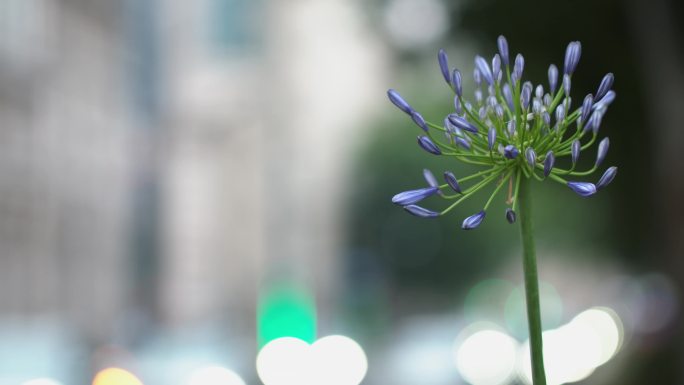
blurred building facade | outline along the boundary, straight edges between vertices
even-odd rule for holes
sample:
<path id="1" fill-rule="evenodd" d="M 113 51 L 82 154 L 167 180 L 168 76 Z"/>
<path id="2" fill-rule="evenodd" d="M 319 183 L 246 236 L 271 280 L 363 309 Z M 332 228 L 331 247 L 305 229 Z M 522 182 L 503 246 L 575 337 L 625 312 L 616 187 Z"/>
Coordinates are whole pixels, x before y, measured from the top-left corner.
<path id="1" fill-rule="evenodd" d="M 366 31 L 356 2 L 335 1 L 323 3 L 309 0 L 287 3 L 239 0 L 207 0 L 186 3 L 167 0 L 137 1 L 11 0 L 0 5 L 3 32 L 0 43 L 0 121 L 2 125 L 0 192 L 0 291 L 0 311 L 3 317 L 56 317 L 82 332 L 90 341 L 103 342 L 136 337 L 134 329 L 156 324 L 173 329 L 217 321 L 245 334 L 254 335 L 258 290 L 273 273 L 294 272 L 290 278 L 305 282 L 323 305 L 331 302 L 337 282 L 340 205 L 350 149 L 357 137 L 352 129 L 371 112 L 383 83 L 379 72 L 384 55 Z"/>

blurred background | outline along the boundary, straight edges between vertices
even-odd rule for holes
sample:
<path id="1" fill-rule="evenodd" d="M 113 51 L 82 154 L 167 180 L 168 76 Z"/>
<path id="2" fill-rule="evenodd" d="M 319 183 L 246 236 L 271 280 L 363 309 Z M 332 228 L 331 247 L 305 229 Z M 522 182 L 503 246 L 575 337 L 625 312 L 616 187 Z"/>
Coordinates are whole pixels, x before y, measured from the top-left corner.
<path id="1" fill-rule="evenodd" d="M 584 200 L 556 183 L 535 184 L 535 215 L 549 384 L 684 384 L 684 339 L 681 310 L 684 281 L 684 58 L 683 2 L 673 0 L 629 1 L 381 0 L 195 0 L 0 0 L 0 385 L 179 385 L 304 384 L 488 385 L 529 383 L 525 360 L 527 338 L 518 229 L 505 223 L 501 201 L 477 232 L 461 232 L 460 221 L 482 207 L 478 199 L 437 221 L 421 220 L 390 204 L 393 193 L 424 186 L 421 170 L 467 172 L 415 146 L 416 126 L 386 100 L 385 91 L 394 87 L 429 120 L 438 123 L 453 109 L 451 92 L 443 82 L 435 57 L 439 48 L 446 48 L 452 65 L 471 75 L 474 55 L 493 56 L 498 34 L 507 36 L 512 56 L 520 51 L 526 58 L 525 79 L 544 84 L 549 63 L 561 64 L 568 41 L 581 40 L 582 56 L 573 84 L 573 100 L 595 91 L 604 73 L 615 73 L 617 99 L 603 121 L 600 134 L 612 140 L 606 164 L 619 166 L 620 173 L 608 190 Z M 593 163 L 593 149 L 580 159 L 586 167 Z M 470 75 L 466 75 L 466 94 L 474 91 Z"/>

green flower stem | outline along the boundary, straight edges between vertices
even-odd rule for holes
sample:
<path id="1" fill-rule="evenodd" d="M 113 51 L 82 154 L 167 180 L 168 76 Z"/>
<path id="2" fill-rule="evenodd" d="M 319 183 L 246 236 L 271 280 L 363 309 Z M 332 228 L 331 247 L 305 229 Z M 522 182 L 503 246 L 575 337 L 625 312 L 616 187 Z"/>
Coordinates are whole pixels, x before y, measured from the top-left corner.
<path id="1" fill-rule="evenodd" d="M 536 264 L 536 253 L 533 235 L 532 220 L 531 216 L 532 212 L 532 201 L 530 185 L 530 180 L 527 178 L 522 178 L 520 185 L 519 203 L 520 207 L 519 215 L 523 253 L 523 260 L 526 300 L 529 329 L 531 362 L 532 370 L 533 385 L 546 385 L 543 355 L 542 330 L 537 267 Z"/>

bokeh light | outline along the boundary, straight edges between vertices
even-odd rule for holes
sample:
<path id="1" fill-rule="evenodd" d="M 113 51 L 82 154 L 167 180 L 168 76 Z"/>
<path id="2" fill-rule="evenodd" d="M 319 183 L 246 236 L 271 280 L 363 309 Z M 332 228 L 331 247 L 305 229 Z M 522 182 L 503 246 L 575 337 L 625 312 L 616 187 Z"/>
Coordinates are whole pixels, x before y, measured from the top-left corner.
<path id="1" fill-rule="evenodd" d="M 207 367 L 201 368 L 192 373 L 185 385 L 246 385 L 242 378 L 234 372 L 226 368 L 218 366 L 211 366 Z"/>
<path id="2" fill-rule="evenodd" d="M 271 341 L 264 346 L 257 355 L 256 366 L 258 376 L 265 385 L 287 385 L 304 384 L 308 383 L 310 375 L 308 363 L 309 359 L 310 347 L 308 343 L 300 339 L 292 337 L 283 337 Z"/>
<path id="3" fill-rule="evenodd" d="M 262 382 L 266 385 L 312 385 L 319 384 L 342 385 L 359 385 L 366 374 L 368 366 L 366 356 L 361 346 L 349 337 L 338 335 L 332 335 L 320 339 L 311 345 L 297 338 L 289 337 L 279 338 L 270 342 L 262 348 L 257 357 L 257 372 Z"/>
<path id="4" fill-rule="evenodd" d="M 315 304 L 312 294 L 305 289 L 288 284 L 280 284 L 268 289 L 260 299 L 258 313 L 258 330 L 259 342 L 262 347 L 272 340 L 283 337 L 295 337 L 312 344 L 315 340 L 316 320 Z"/>
<path id="5" fill-rule="evenodd" d="M 92 385 L 144 385 L 135 375 L 130 372 L 120 368 L 114 368 L 110 368 L 104 369 L 97 373 L 93 380 Z"/>
<path id="6" fill-rule="evenodd" d="M 555 385 L 576 382 L 584 379 L 593 373 L 595 369 L 610 360 L 617 352 L 621 344 L 623 333 L 622 324 L 616 313 L 612 309 L 598 307 L 586 310 L 575 317 L 568 323 L 556 329 L 548 330 L 543 333 L 545 365 L 548 385 Z M 519 349 L 519 371 L 521 379 L 528 384 L 532 383 L 528 341 Z"/>
<path id="7" fill-rule="evenodd" d="M 457 369 L 465 381 L 474 385 L 496 385 L 506 383 L 515 372 L 516 356 L 518 348 L 518 342 L 507 334 L 496 330 L 486 329 L 477 331 L 471 334 L 456 347 L 455 357 Z"/>
<path id="8" fill-rule="evenodd" d="M 315 383 L 319 384 L 342 385 L 359 385 L 367 373 L 368 366 L 366 355 L 360 345 L 349 337 L 338 335 L 332 335 L 320 339 L 311 346 L 311 355 L 314 372 Z"/>

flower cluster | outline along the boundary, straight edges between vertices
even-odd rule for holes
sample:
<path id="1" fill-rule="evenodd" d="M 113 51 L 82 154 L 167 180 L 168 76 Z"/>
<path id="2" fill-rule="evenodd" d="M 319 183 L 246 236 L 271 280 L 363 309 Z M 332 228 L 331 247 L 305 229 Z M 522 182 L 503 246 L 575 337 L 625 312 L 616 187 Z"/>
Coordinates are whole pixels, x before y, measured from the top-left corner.
<path id="1" fill-rule="evenodd" d="M 554 63 L 548 68 L 548 90 L 541 83 L 535 87 L 530 81 L 523 81 L 524 58 L 519 53 L 511 63 L 507 40 L 499 35 L 497 53 L 490 62 L 480 56 L 476 56 L 473 76 L 475 81 L 474 104 L 464 99 L 461 72 L 457 69 L 450 70 L 445 50 L 439 50 L 438 60 L 442 75 L 454 94 L 454 111 L 445 117 L 441 126 L 427 120 L 392 89 L 387 92 L 391 102 L 410 117 L 423 132 L 417 139 L 419 146 L 432 155 L 452 157 L 462 162 L 487 168 L 468 176 L 457 178 L 451 171 L 444 171 L 444 185 L 428 170 L 423 171 L 428 187 L 403 192 L 394 196 L 391 202 L 404 207 L 410 214 L 427 218 L 443 215 L 490 184 L 494 183 L 493 191 L 482 210 L 463 221 L 462 228 L 467 230 L 477 228 L 485 217 L 486 211 L 495 196 L 507 185 L 505 218 L 512 224 L 516 219 L 515 212 L 521 178 L 548 179 L 564 184 L 581 196 L 587 197 L 606 187 L 614 178 L 618 167 L 609 167 L 595 184 L 583 181 L 567 181 L 566 177 L 583 177 L 594 173 L 604 161 L 610 144 L 607 137 L 599 141 L 595 165 L 587 171 L 577 171 L 575 167 L 581 153 L 596 142 L 603 115 L 616 96 L 612 88 L 614 78 L 612 73 L 605 74 L 595 95 L 587 94 L 579 107 L 573 110 L 570 96 L 571 80 L 579 61 L 581 53 L 581 42 L 571 42 L 566 49 L 562 77 Z M 440 212 L 430 210 L 415 204 L 435 194 L 454 202 Z M 557 160 L 568 158 L 568 166 L 558 167 Z M 466 181 L 471 186 L 464 188 Z"/>

